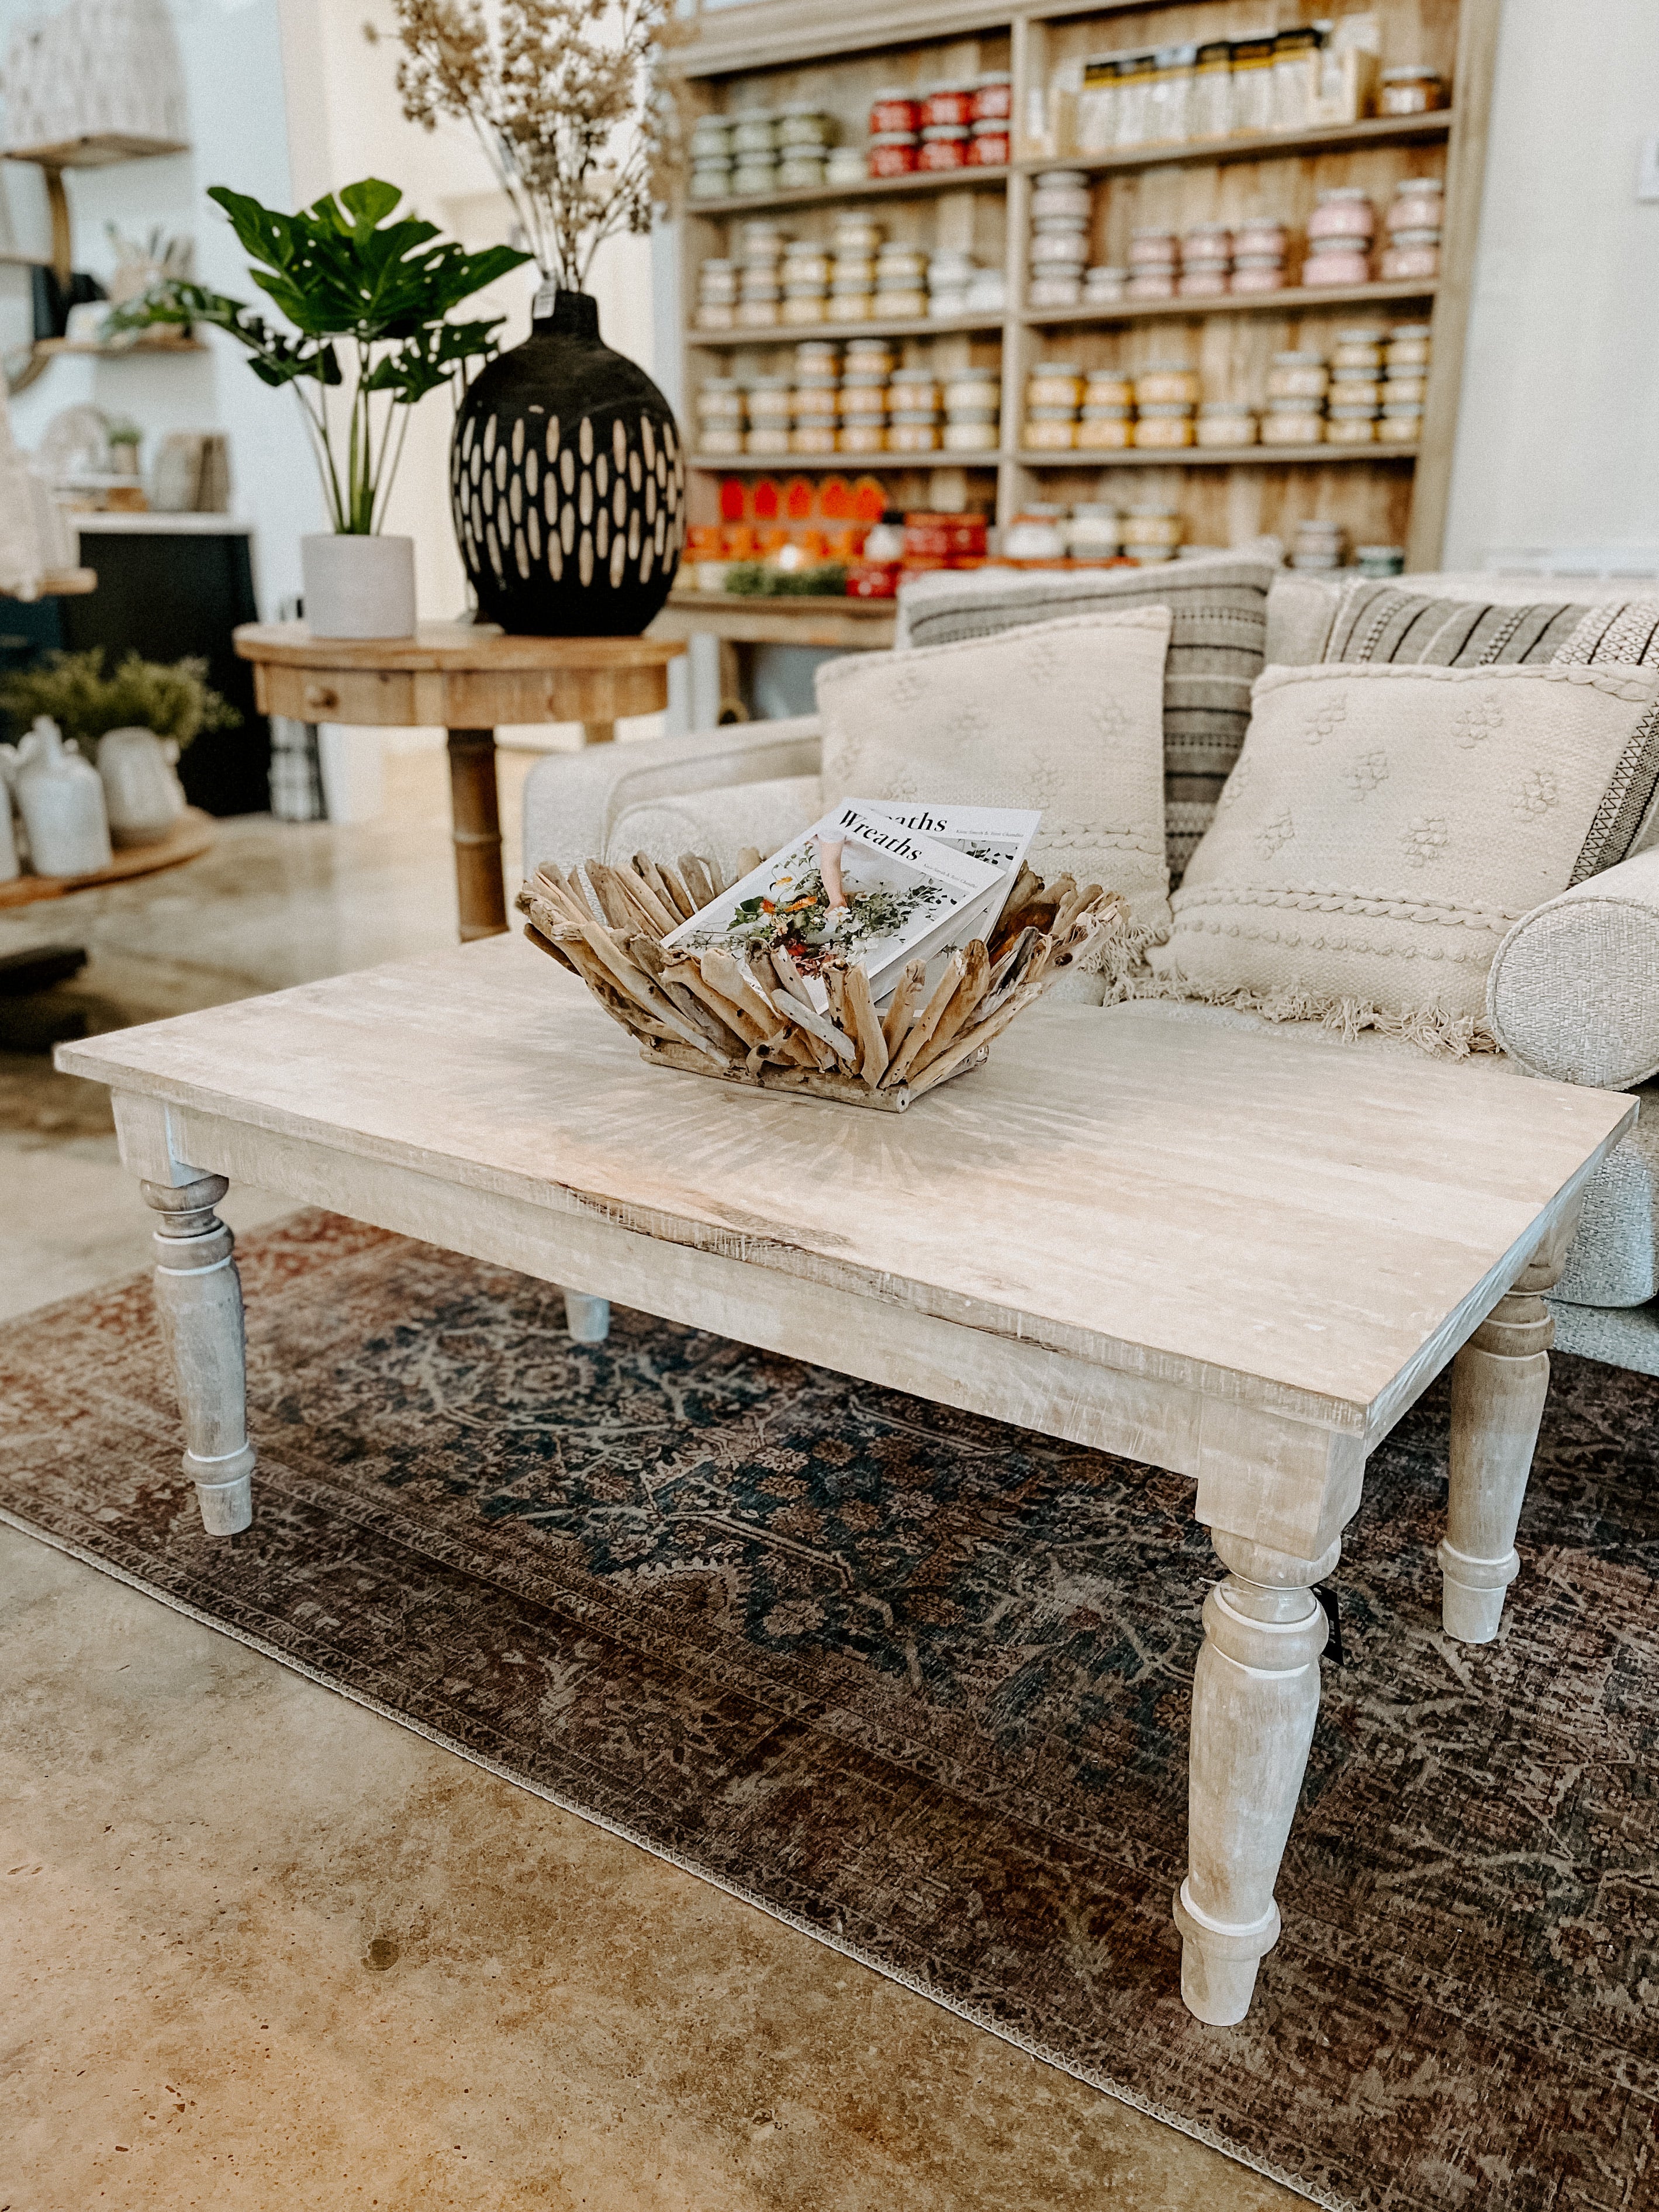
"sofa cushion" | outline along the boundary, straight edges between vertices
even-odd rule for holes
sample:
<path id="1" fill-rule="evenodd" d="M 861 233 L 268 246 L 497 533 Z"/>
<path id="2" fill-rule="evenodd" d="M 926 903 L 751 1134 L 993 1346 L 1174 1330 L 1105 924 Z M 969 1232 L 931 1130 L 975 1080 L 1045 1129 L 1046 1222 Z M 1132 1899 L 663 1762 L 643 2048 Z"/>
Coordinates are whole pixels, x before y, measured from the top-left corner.
<path id="1" fill-rule="evenodd" d="M 1172 877 L 1178 878 L 1212 817 L 1219 790 L 1243 744 L 1249 715 L 1249 687 L 1264 665 L 1267 598 L 1282 556 L 1277 539 L 1146 569 L 945 571 L 921 577 L 900 593 L 907 641 L 919 647 L 946 644 L 1068 614 L 1141 605 L 1168 606 L 1173 626 L 1164 672 L 1163 723 L 1167 858 Z"/>
<path id="2" fill-rule="evenodd" d="M 1080 615 L 886 656 L 847 655 L 817 671 L 824 805 L 851 798 L 1041 808 L 1042 818 L 1030 850 L 1030 865 L 1047 877 L 1064 872 L 1123 893 L 1135 921 L 1161 932 L 1170 921 L 1164 839 L 1162 703 L 1170 615 L 1166 607 L 1139 606 Z"/>
<path id="3" fill-rule="evenodd" d="M 691 792 L 647 800 L 626 809 L 617 820 L 602 857 L 612 866 L 625 866 L 635 853 L 645 852 L 654 862 L 672 864 L 687 851 L 716 861 L 728 876 L 736 874 L 738 855 L 750 846 L 766 857 L 798 835 L 823 811 L 818 776 L 803 775 L 748 783 L 727 788 Z"/>
<path id="4" fill-rule="evenodd" d="M 1561 666 L 1463 669 L 1376 665 L 1272 669 L 1256 683 L 1251 732 L 1217 814 L 1176 898 L 1174 933 L 1153 963 L 1199 992 L 1288 990 L 1470 1020 L 1484 1017 L 1486 975 L 1501 940 L 1522 914 L 1627 851 L 1659 778 L 1659 679 L 1648 673 Z"/>

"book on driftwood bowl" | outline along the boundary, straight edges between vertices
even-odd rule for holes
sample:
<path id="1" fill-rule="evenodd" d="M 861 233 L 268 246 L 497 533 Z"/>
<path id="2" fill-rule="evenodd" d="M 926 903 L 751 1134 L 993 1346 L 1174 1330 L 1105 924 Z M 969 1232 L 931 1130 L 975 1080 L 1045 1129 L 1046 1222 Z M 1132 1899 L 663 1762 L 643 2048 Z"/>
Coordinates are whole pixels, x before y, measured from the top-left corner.
<path id="1" fill-rule="evenodd" d="M 816 967 L 829 1003 L 817 1006 L 802 971 L 785 950 L 679 949 L 662 941 L 725 890 L 728 882 L 711 863 L 688 854 L 672 868 L 637 854 L 627 868 L 591 860 L 569 874 L 544 865 L 518 896 L 531 940 L 578 976 L 653 1063 L 753 1086 L 894 1111 L 985 1060 L 992 1041 L 1085 956 L 1110 939 L 1128 937 L 1126 908 L 1117 895 L 1062 877 L 1048 884 L 1024 868 L 989 937 L 952 951 L 931 992 L 926 988 L 926 963 L 912 961 L 879 1014 L 862 966 L 829 957 Z M 739 857 L 738 877 L 761 864 L 757 852 Z"/>

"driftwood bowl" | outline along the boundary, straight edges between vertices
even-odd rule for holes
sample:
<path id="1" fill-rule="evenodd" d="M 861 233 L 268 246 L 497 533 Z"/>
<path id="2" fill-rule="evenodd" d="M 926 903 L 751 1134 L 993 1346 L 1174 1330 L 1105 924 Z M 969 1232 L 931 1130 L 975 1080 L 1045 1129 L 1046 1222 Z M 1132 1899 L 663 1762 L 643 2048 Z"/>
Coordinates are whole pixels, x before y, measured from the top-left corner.
<path id="1" fill-rule="evenodd" d="M 916 1097 L 985 1060 L 991 1042 L 1083 956 L 1110 938 L 1128 938 L 1122 899 L 1064 876 L 1048 884 L 1024 869 L 990 937 L 952 953 L 932 993 L 926 992 L 924 963 L 907 967 L 884 1013 L 878 1015 L 862 967 L 834 962 L 818 971 L 830 996 L 827 1011 L 817 1011 L 787 951 L 756 952 L 746 959 L 723 947 L 680 952 L 661 940 L 728 887 L 714 865 L 688 854 L 672 868 L 637 854 L 626 869 L 592 860 L 571 875 L 545 865 L 518 896 L 530 940 L 583 980 L 600 1005 L 639 1042 L 646 1060 L 731 1082 L 902 1113 Z M 761 863 L 758 852 L 741 854 L 735 880 Z"/>

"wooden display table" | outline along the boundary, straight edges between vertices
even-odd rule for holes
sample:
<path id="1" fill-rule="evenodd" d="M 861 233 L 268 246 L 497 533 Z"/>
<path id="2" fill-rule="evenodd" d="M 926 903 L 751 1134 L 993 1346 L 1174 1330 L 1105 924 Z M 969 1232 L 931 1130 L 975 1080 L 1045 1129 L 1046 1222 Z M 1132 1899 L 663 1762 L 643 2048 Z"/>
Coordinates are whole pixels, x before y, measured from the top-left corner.
<path id="1" fill-rule="evenodd" d="M 564 638 L 507 635 L 494 625 L 422 623 L 413 639 L 359 641 L 313 638 L 306 623 L 244 624 L 233 633 L 236 652 L 254 665 L 257 703 L 263 714 L 355 726 L 442 726 L 447 732 L 460 938 L 465 941 L 500 933 L 507 927 L 495 765 L 495 729 L 500 724 L 582 723 L 587 744 L 611 740 L 618 718 L 660 711 L 667 702 L 666 665 L 686 650 L 683 641 L 656 638 Z"/>
<path id="2" fill-rule="evenodd" d="M 173 867 L 203 854 L 212 848 L 216 833 L 214 819 L 196 808 L 187 808 L 165 836 L 150 843 L 116 850 L 108 866 L 76 877 L 49 877 L 26 872 L 0 884 L 0 908 L 25 905 L 123 881 Z"/>
<path id="3" fill-rule="evenodd" d="M 162 1217 L 155 1286 L 183 1400 L 185 1458 L 210 1534 L 231 1536 L 253 1522 L 255 1451 L 246 1430 L 242 1316 L 229 1236 L 212 1210 L 235 1179 L 562 1285 L 576 1334 L 602 1338 L 610 1301 L 1187 1476 L 1227 1574 L 1206 1601 L 1191 1711 L 1189 1868 L 1175 1905 L 1188 2006 L 1218 2025 L 1239 2021 L 1280 1923 L 1273 1892 L 1315 1731 L 1327 1617 L 1313 1590 L 1334 1574 L 1373 1450 L 1443 1368 L 1453 1363 L 1443 1615 L 1449 1683 L 1464 1662 L 1455 1646 L 1496 1637 L 1548 1376 L 1547 1288 L 1559 1273 L 1587 1184 L 1637 1115 L 1632 1097 L 1174 1019 L 1164 1007 L 1037 1006 L 979 1068 L 894 1116 L 734 1087 L 653 1066 L 574 978 L 514 939 L 378 969 L 58 1048 L 60 1069 L 111 1086 L 123 1161 Z M 1145 1972 L 1154 1947 L 1147 1932 L 1116 1948 L 1115 1971 Z M 1430 1638 L 1436 1625 L 1406 1598 L 1400 1633 Z M 1292 2014 L 1306 1970 L 1291 1966 L 1276 2002 Z M 1133 1640 L 1134 1589 L 1123 1589 L 1119 1634 Z M 1360 1546 L 1396 1543 L 1375 1510 Z M 1146 1541 L 1175 1540 L 1160 1503 Z"/>

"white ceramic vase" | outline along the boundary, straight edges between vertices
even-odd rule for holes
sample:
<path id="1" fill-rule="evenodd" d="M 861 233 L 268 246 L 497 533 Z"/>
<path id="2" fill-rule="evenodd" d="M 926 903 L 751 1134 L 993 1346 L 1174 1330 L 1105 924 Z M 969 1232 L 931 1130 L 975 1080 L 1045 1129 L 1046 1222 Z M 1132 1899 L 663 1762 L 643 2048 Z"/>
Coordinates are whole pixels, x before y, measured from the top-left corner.
<path id="1" fill-rule="evenodd" d="M 143 726 L 134 726 L 108 731 L 100 743 L 97 763 L 112 843 L 117 848 L 151 844 L 163 840 L 186 808 L 185 796 L 173 767 L 179 748 Z"/>
<path id="2" fill-rule="evenodd" d="M 305 617 L 313 636 L 347 639 L 406 638 L 415 634 L 416 615 L 413 539 L 408 537 L 352 534 L 313 534 L 301 538 Z"/>
<path id="3" fill-rule="evenodd" d="M 72 744 L 65 744 L 57 723 L 42 715 L 21 742 L 15 785 L 27 836 L 31 866 L 39 876 L 74 877 L 92 873 L 110 865 L 112 852 L 102 785 L 97 772 Z"/>

